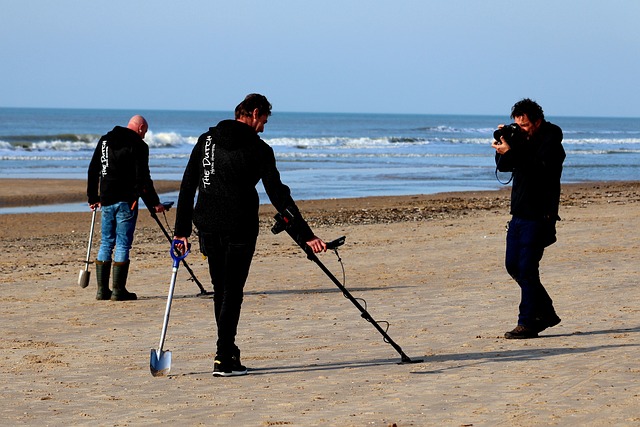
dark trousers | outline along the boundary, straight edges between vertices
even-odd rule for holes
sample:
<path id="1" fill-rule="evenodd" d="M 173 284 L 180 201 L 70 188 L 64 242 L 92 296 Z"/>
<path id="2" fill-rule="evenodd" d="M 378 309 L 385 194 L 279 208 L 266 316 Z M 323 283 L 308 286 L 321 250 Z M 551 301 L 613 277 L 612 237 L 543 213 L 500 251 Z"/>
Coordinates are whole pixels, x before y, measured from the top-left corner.
<path id="1" fill-rule="evenodd" d="M 239 354 L 239 350 L 235 343 L 241 308 L 243 300 L 243 290 L 249 271 L 256 244 L 256 237 L 232 236 L 215 233 L 202 233 L 200 237 L 201 248 L 208 258 L 209 269 L 214 291 L 214 312 L 218 331 L 217 348 L 217 359 L 227 359 Z"/>
<path id="2" fill-rule="evenodd" d="M 552 300 L 540 280 L 539 271 L 539 264 L 543 256 L 545 244 L 545 225 L 543 221 L 529 220 L 513 217 L 509 224 L 507 236 L 505 264 L 507 271 L 521 288 L 521 301 L 519 307 L 518 325 L 534 328 L 538 322 L 554 317 L 555 313 Z"/>

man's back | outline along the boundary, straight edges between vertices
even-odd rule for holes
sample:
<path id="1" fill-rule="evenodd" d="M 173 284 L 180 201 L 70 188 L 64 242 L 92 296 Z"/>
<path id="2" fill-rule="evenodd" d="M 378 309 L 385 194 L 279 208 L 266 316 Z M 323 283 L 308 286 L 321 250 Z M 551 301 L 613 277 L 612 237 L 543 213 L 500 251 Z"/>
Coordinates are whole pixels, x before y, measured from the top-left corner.
<path id="1" fill-rule="evenodd" d="M 148 147 L 136 132 L 128 128 L 117 126 L 101 138 L 97 146 L 89 167 L 89 181 L 99 180 L 99 191 L 102 205 L 107 206 L 122 201 L 131 203 L 137 199 L 151 180 L 148 165 Z M 98 190 L 91 182 L 88 188 Z"/>

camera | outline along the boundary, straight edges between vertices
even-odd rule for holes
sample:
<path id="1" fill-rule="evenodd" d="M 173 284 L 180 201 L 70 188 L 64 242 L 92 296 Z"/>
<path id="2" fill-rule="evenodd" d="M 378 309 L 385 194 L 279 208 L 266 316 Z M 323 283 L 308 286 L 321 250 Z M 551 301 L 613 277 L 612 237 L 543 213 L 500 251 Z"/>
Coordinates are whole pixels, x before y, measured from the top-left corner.
<path id="1" fill-rule="evenodd" d="M 497 143 L 501 145 L 501 137 L 504 137 L 505 141 L 512 147 L 520 142 L 524 140 L 525 135 L 523 131 L 517 123 L 511 123 L 513 124 L 506 125 L 494 131 L 493 136 Z"/>

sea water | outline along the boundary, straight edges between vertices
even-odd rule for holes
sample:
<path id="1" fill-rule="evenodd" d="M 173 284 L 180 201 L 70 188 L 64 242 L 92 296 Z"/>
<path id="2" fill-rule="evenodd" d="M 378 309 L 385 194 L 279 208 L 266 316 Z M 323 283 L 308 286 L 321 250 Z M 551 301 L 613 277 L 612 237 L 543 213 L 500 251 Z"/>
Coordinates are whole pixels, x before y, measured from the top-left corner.
<path id="1" fill-rule="evenodd" d="M 261 136 L 274 150 L 283 182 L 290 186 L 295 199 L 312 199 L 394 195 L 427 194 L 453 191 L 498 189 L 509 178 L 508 174 L 495 174 L 494 151 L 490 146 L 496 125 L 511 123 L 508 113 L 502 116 L 312 113 L 294 113 L 274 111 Z M 132 115 L 141 114 L 147 118 L 150 127 L 145 139 L 150 148 L 150 167 L 153 180 L 180 180 L 192 149 L 199 135 L 222 120 L 233 118 L 233 112 L 135 110 L 49 109 L 32 109 L 0 108 L 0 178 L 63 178 L 85 180 L 89 162 L 99 137 L 117 125 L 125 126 Z M 563 183 L 595 181 L 637 180 L 640 176 L 640 118 L 546 117 L 549 121 L 560 126 L 565 134 L 563 142 L 567 155 L 562 179 Z M 86 209 L 86 204 L 70 204 L 38 208 L 0 209 L 0 213 L 30 211 L 69 211 Z M 261 203 L 269 203 L 263 188 L 259 186 Z M 162 200 L 177 200 L 177 194 L 162 195 Z"/>

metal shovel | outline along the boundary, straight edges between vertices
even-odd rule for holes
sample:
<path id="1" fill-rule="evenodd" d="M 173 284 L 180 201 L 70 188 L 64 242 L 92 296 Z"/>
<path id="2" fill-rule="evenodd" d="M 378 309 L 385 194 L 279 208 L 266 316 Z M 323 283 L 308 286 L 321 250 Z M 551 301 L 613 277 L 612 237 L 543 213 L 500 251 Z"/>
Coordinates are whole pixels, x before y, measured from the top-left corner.
<path id="1" fill-rule="evenodd" d="M 151 349 L 150 354 L 150 371 L 153 376 L 163 376 L 169 373 L 171 366 L 171 351 L 163 351 L 163 347 L 167 330 L 171 306 L 179 264 L 189 253 L 188 247 L 182 255 L 176 253 L 175 245 L 183 243 L 179 240 L 173 240 L 171 247 L 170 253 L 173 260 L 173 265 L 169 291 L 166 306 L 161 336 L 158 350 Z"/>
<path id="2" fill-rule="evenodd" d="M 90 260 L 89 262 L 92 242 L 94 232 L 94 228 L 97 209 L 93 209 L 92 218 L 88 245 L 87 252 L 84 269 L 80 270 L 78 281 L 78 285 L 83 288 L 85 288 L 89 285 L 90 279 L 90 273 L 89 268 Z"/>

